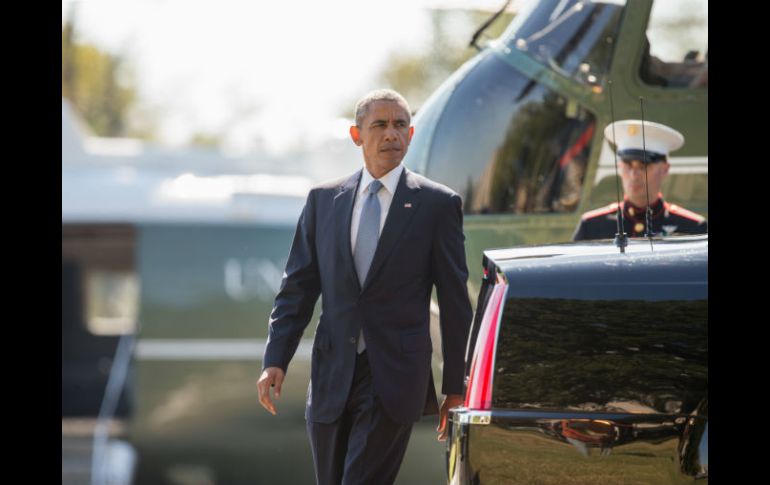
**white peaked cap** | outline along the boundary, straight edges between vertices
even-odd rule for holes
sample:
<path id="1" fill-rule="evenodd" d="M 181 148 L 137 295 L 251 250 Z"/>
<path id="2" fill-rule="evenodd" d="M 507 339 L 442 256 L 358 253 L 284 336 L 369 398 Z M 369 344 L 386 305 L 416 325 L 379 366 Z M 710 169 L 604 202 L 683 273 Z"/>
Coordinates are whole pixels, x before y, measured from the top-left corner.
<path id="1" fill-rule="evenodd" d="M 667 156 L 669 152 L 674 151 L 682 147 L 684 143 L 684 138 L 682 134 L 674 129 L 662 124 L 648 121 L 644 121 L 644 146 L 642 135 L 642 120 L 621 120 L 610 124 L 604 129 L 604 135 L 607 140 L 616 145 L 617 151 L 633 149 L 641 150 L 645 148 L 647 152 L 651 152 Z M 614 133 L 617 138 L 617 144 L 613 138 L 613 124 L 614 126 Z"/>

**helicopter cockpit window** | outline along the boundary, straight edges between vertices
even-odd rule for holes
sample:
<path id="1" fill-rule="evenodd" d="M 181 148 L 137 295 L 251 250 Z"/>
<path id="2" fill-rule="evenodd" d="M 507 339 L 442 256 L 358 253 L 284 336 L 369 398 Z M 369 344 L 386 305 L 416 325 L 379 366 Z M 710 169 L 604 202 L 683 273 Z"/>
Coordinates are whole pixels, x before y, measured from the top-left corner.
<path id="1" fill-rule="evenodd" d="M 646 84 L 671 88 L 708 88 L 708 0 L 691 0 L 676 2 L 667 2 L 658 0 L 653 4 L 646 33 L 646 40 L 639 73 L 640 77 Z"/>
<path id="2" fill-rule="evenodd" d="M 405 166 L 418 173 L 425 173 L 425 166 L 437 119 L 441 114 L 446 101 L 451 94 L 454 86 L 457 82 L 476 62 L 475 58 L 470 60 L 445 81 L 425 102 L 419 109 L 411 121 L 415 128 L 415 132 L 403 161 Z"/>
<path id="3" fill-rule="evenodd" d="M 526 53 L 539 62 L 547 65 L 564 76 L 575 80 L 583 84 L 594 86 L 603 86 L 606 80 L 614 40 L 617 36 L 621 14 L 625 5 L 625 1 L 555 0 L 548 0 L 537 2 L 531 2 L 515 18 L 501 38 L 509 47 Z"/>
<path id="4" fill-rule="evenodd" d="M 131 270 L 99 269 L 88 271 L 86 278 L 86 322 L 90 331 L 97 335 L 116 335 L 133 333 L 136 329 L 137 314 L 139 297 L 139 289 L 138 276 Z"/>
<path id="5" fill-rule="evenodd" d="M 86 338 L 124 335 L 136 333 L 139 308 L 140 286 L 134 259 L 136 240 L 135 229 L 131 226 L 115 224 L 70 224 L 63 226 L 62 259 L 72 265 L 72 274 L 66 282 L 73 288 L 67 288 L 72 308 L 68 330 L 75 338 Z M 81 327 L 88 332 L 88 337 L 82 337 Z"/>
<path id="6" fill-rule="evenodd" d="M 469 214 L 521 213 L 553 213 L 574 211 L 579 203 L 588 156 L 595 127 L 595 116 L 576 103 L 526 77 L 494 54 L 488 54 L 455 88 L 436 127 L 426 175 L 447 185 L 462 194 L 465 212 Z"/>

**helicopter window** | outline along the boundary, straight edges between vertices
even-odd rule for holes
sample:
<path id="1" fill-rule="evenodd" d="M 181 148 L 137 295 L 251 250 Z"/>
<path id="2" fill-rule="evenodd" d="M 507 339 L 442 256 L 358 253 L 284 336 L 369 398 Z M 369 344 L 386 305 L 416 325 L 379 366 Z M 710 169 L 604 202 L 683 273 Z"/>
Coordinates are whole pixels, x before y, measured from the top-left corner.
<path id="1" fill-rule="evenodd" d="M 76 304 L 80 309 L 75 317 L 78 321 L 92 336 L 104 336 L 135 333 L 139 304 L 139 281 L 134 264 L 135 233 L 133 228 L 120 225 L 68 225 L 63 230 L 62 257 L 72 262 L 78 269 L 79 277 L 72 281 L 78 286 L 73 290 L 73 295 L 80 295 Z"/>
<path id="2" fill-rule="evenodd" d="M 138 279 L 134 271 L 128 271 L 95 269 L 88 271 L 86 281 L 86 322 L 90 331 L 97 335 L 116 335 L 134 333 L 139 297 L 139 290 Z"/>
<path id="3" fill-rule="evenodd" d="M 465 73 L 467 67 L 463 66 L 441 85 L 426 101 L 419 109 L 412 121 L 415 128 L 415 132 L 403 161 L 405 166 L 418 173 L 425 173 L 425 163 L 430 146 L 430 141 L 433 136 L 433 129 L 445 103 L 458 79 Z"/>
<path id="4" fill-rule="evenodd" d="M 570 212 L 576 209 L 580 198 L 586 164 L 595 127 L 595 116 L 577 104 L 526 77 L 494 54 L 485 57 L 455 89 L 436 128 L 427 170 L 429 177 L 448 185 L 463 196 L 465 212 L 469 214 Z"/>
<path id="5" fill-rule="evenodd" d="M 640 78 L 647 84 L 672 88 L 690 87 L 695 88 L 708 88 L 708 2 L 704 0 L 691 0 L 679 2 L 656 1 L 653 5 L 646 33 L 645 45 L 639 71 Z"/>
<path id="6" fill-rule="evenodd" d="M 525 52 L 541 63 L 545 64 L 566 77 L 576 80 L 583 84 L 594 86 L 603 86 L 609 68 L 612 46 L 617 35 L 621 15 L 625 2 L 621 1 L 606 2 L 567 0 L 550 0 L 530 3 L 530 8 L 520 13 L 501 38 L 509 47 Z"/>

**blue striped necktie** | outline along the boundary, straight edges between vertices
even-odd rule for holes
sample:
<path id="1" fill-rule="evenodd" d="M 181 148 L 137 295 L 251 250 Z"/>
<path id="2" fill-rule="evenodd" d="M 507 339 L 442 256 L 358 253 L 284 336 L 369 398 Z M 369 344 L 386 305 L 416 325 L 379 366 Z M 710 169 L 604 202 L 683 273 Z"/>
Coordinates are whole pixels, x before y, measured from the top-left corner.
<path id="1" fill-rule="evenodd" d="M 368 194 L 364 202 L 360 218 L 354 253 L 354 262 L 359 281 L 362 287 L 366 279 L 377 245 L 379 234 L 381 211 L 377 193 L 384 185 L 378 180 L 373 180 L 369 185 L 368 190 Z M 358 341 L 357 352 L 360 354 L 365 348 L 362 330 Z"/>

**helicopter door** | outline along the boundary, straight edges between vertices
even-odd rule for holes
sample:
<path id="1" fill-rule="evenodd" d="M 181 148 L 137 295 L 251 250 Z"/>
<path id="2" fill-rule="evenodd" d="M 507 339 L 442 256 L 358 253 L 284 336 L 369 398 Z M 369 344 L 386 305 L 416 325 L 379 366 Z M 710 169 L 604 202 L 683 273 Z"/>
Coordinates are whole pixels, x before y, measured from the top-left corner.
<path id="1" fill-rule="evenodd" d="M 94 417 L 98 415 L 120 335 L 135 333 L 138 304 L 138 283 L 134 267 L 134 228 L 121 225 L 88 225 L 67 224 L 62 226 L 62 417 Z M 130 412 L 130 387 L 132 382 L 131 374 L 121 394 L 115 417 L 126 417 Z"/>

